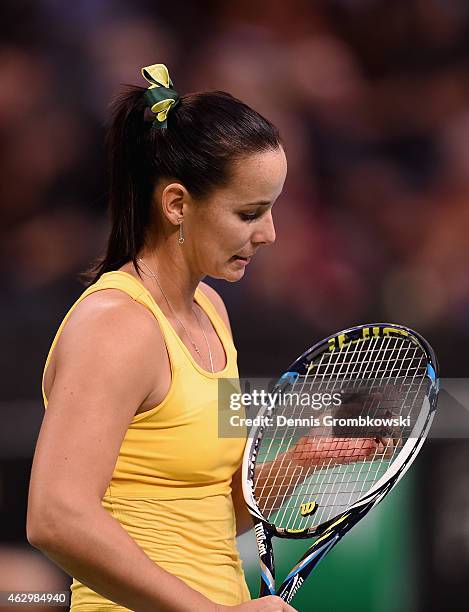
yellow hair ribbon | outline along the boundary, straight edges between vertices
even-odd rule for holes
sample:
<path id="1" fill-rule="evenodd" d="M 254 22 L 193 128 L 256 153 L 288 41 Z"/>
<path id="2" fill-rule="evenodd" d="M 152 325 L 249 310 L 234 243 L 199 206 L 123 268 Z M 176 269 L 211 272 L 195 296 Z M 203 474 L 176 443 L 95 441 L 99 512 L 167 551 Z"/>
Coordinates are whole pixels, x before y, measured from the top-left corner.
<path id="1" fill-rule="evenodd" d="M 179 99 L 179 95 L 173 88 L 173 84 L 170 78 L 168 68 L 163 64 L 155 64 L 141 68 L 141 75 L 151 84 L 145 93 L 145 97 L 152 111 L 156 116 L 153 126 L 159 128 L 163 128 L 167 127 L 167 117 L 170 109 L 178 103 Z"/>

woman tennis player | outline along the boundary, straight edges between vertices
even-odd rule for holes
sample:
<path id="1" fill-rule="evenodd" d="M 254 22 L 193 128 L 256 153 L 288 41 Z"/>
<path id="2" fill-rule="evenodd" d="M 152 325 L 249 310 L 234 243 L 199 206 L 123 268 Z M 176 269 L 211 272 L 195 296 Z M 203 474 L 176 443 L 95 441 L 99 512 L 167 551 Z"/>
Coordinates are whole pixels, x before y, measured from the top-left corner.
<path id="1" fill-rule="evenodd" d="M 236 535 L 250 528 L 251 520 L 242 500 L 240 470 L 244 441 L 217 436 L 217 380 L 237 377 L 236 353 L 223 300 L 202 279 L 206 276 L 238 282 L 258 249 L 275 241 L 272 206 L 281 193 L 286 175 L 286 159 L 277 129 L 244 103 L 223 92 L 204 92 L 178 97 L 164 65 L 157 64 L 142 70 L 150 88 L 131 87 L 115 101 L 109 133 L 111 226 L 106 255 L 95 267 L 91 284 L 68 312 L 57 333 L 46 362 L 42 387 L 46 411 L 34 458 L 29 497 L 27 534 L 30 541 L 73 577 L 71 610 L 78 612 L 109 610 L 161 611 L 294 610 L 275 596 L 251 601 L 236 546 Z"/>

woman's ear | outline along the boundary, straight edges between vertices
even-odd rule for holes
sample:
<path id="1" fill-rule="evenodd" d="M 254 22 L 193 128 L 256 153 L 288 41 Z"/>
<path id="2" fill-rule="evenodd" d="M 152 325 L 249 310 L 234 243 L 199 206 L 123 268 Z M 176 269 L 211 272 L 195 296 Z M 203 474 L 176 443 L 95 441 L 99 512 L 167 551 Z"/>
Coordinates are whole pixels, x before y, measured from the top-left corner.
<path id="1" fill-rule="evenodd" d="M 184 216 L 183 212 L 184 204 L 188 202 L 190 196 L 186 188 L 181 183 L 172 182 L 165 186 L 161 194 L 161 204 L 164 217 L 173 225 L 179 225 L 180 219 Z"/>

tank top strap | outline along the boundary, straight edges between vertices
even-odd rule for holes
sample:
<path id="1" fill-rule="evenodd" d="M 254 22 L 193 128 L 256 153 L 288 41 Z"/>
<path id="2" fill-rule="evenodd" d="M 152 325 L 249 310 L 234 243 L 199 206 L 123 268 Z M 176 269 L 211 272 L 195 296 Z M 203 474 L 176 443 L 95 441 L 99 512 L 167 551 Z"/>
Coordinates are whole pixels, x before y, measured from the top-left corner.
<path id="1" fill-rule="evenodd" d="M 112 271 L 102 275 L 96 284 L 88 289 L 94 291 L 105 288 L 111 288 L 120 289 L 126 292 L 136 301 L 148 308 L 158 321 L 164 337 L 172 367 L 180 367 L 187 364 L 188 358 L 193 367 L 195 362 L 170 323 L 150 293 L 138 279 L 125 271 Z M 224 373 L 231 372 L 232 368 L 236 367 L 237 351 L 230 332 L 211 301 L 201 289 L 197 288 L 195 294 L 195 300 L 205 312 L 211 321 L 223 345 L 226 355 L 227 361 Z"/>
<path id="2" fill-rule="evenodd" d="M 208 296 L 199 288 L 197 288 L 195 294 L 195 300 L 205 312 L 211 321 L 226 351 L 231 351 L 237 353 L 231 333 Z"/>
<path id="3" fill-rule="evenodd" d="M 122 271 L 112 271 L 103 274 L 93 286 L 89 288 L 95 291 L 102 289 L 118 289 L 123 291 L 129 295 L 135 301 L 146 307 L 153 315 L 158 322 L 166 344 L 172 368 L 179 368 L 185 361 L 185 357 L 183 351 L 181 351 L 180 342 L 175 331 L 149 292 L 140 281 L 130 274 Z"/>

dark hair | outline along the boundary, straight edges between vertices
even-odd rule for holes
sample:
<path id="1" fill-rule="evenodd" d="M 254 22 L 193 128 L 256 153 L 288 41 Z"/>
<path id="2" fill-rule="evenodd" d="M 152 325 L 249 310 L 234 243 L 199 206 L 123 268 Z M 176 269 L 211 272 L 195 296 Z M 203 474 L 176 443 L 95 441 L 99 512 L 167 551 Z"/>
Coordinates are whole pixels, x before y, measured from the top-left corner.
<path id="1" fill-rule="evenodd" d="M 174 177 L 181 181 L 194 198 L 206 197 L 214 188 L 222 186 L 228 182 L 232 163 L 245 155 L 279 148 L 282 144 L 278 130 L 274 125 L 244 103 L 227 93 L 220 91 L 194 93 L 183 96 L 168 115 L 166 128 L 154 128 L 152 122 L 155 117 L 147 107 L 144 97 L 145 88 L 130 86 L 111 104 L 112 115 L 107 135 L 110 180 L 109 201 L 111 227 L 105 255 L 96 261 L 85 277 L 89 283 L 95 282 L 103 273 L 114 270 L 132 260 L 137 271 L 137 254 L 144 245 L 145 235 L 151 216 L 151 205 L 155 183 L 162 177 Z"/>

